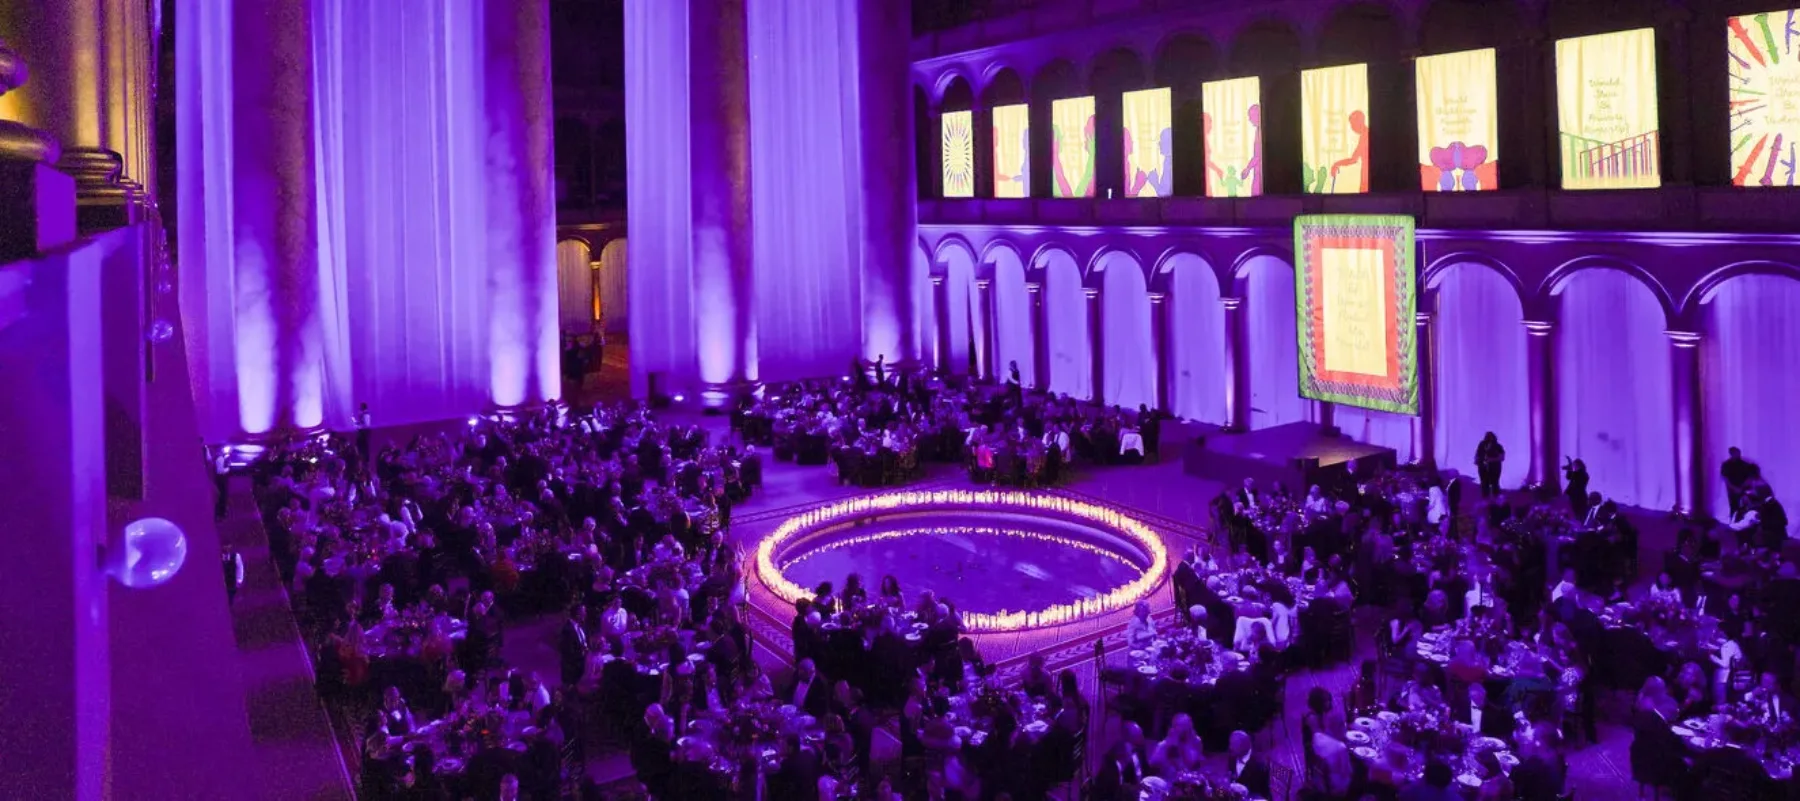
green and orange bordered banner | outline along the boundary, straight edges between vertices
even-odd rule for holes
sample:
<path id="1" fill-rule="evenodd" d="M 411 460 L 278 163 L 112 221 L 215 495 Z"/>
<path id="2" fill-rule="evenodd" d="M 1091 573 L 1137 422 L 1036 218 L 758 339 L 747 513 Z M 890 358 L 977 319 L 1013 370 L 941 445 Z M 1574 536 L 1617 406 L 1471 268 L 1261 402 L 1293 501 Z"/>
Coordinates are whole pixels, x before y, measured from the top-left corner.
<path id="1" fill-rule="evenodd" d="M 1295 292 L 1300 395 L 1315 400 L 1410 415 L 1419 413 L 1415 326 L 1416 288 L 1413 217 L 1400 215 L 1306 215 L 1295 219 L 1296 288 Z"/>

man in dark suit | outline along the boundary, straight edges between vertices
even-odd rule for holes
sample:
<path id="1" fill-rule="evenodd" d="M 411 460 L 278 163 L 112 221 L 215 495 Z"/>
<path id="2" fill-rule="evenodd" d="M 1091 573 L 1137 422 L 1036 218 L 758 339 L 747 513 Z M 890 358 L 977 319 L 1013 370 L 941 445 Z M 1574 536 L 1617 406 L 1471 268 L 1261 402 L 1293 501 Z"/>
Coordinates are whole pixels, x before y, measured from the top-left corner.
<path id="1" fill-rule="evenodd" d="M 1095 780 L 1095 797 L 1101 801 L 1121 801 L 1137 798 L 1135 786 L 1147 776 L 1148 762 L 1142 751 L 1127 740 L 1120 740 L 1109 751 Z"/>
<path id="2" fill-rule="evenodd" d="M 1454 721 L 1471 725 L 1482 736 L 1509 739 L 1513 732 L 1514 721 L 1509 711 L 1503 707 L 1491 704 L 1484 685 L 1478 682 L 1469 685 L 1467 693 L 1467 703 L 1453 703 L 1452 715 Z"/>
<path id="3" fill-rule="evenodd" d="M 1177 564 L 1171 582 L 1176 610 L 1185 611 L 1192 603 L 1189 591 L 1194 582 L 1198 581 L 1198 575 L 1192 563 L 1195 559 L 1195 553 L 1190 549 Z"/>
<path id="4" fill-rule="evenodd" d="M 1252 750 L 1252 738 L 1246 732 L 1239 730 L 1230 733 L 1227 761 L 1227 772 L 1233 782 L 1244 786 L 1253 798 L 1265 798 L 1270 796 L 1270 771 L 1267 759 Z"/>
<path id="5" fill-rule="evenodd" d="M 811 659 L 802 659 L 796 666 L 794 677 L 776 697 L 782 704 L 791 704 L 808 714 L 817 717 L 822 717 L 827 713 L 830 696 L 827 682 L 817 675 L 816 667 Z"/>
<path id="6" fill-rule="evenodd" d="M 561 678 L 564 686 L 573 686 L 579 684 L 583 677 L 587 666 L 588 644 L 587 634 L 584 627 L 586 614 L 584 606 L 576 605 L 570 611 L 567 623 L 562 629 L 559 640 L 559 651 L 561 659 Z"/>

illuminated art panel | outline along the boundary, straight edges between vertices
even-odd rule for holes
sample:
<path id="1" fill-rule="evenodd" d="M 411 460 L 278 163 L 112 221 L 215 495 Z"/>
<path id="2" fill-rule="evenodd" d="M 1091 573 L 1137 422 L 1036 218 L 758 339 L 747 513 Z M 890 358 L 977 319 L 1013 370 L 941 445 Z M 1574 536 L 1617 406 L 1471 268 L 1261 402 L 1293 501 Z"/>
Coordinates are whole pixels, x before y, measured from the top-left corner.
<path id="1" fill-rule="evenodd" d="M 1302 71 L 1302 108 L 1303 190 L 1310 194 L 1356 194 L 1369 192 L 1369 101 L 1366 63 Z"/>
<path id="2" fill-rule="evenodd" d="M 1556 61 L 1560 160 L 1565 190 L 1651 188 L 1660 186 L 1660 149 L 1658 123 L 1654 29 L 1646 28 L 1559 40 L 1556 44 Z"/>
<path id="3" fill-rule="evenodd" d="M 1260 79 L 1251 77 L 1204 83 L 1202 87 L 1202 117 L 1206 167 L 1206 193 L 1208 197 L 1253 197 L 1262 195 L 1263 175 L 1260 94 Z"/>
<path id="4" fill-rule="evenodd" d="M 1491 48 L 1418 58 L 1416 62 L 1416 96 L 1418 113 L 1421 184 L 1423 191 L 1474 191 L 1498 189 L 1498 133 L 1496 51 Z"/>
<path id="5" fill-rule="evenodd" d="M 1124 193 L 1126 197 L 1167 197 L 1173 195 L 1172 116 L 1172 93 L 1167 87 L 1124 93 L 1122 100 L 1124 162 Z"/>
<path id="6" fill-rule="evenodd" d="M 1800 18 L 1800 9 L 1732 17 L 1728 20 L 1727 37 L 1729 64 L 1732 181 L 1735 186 L 1760 187 L 1795 187 L 1800 151 Z"/>
<path id="7" fill-rule="evenodd" d="M 996 107 L 992 110 L 994 159 L 994 198 L 1024 198 L 1030 196 L 1029 161 L 1029 107 L 1026 103 Z"/>
<path id="8" fill-rule="evenodd" d="M 1419 398 L 1416 374 L 1414 242 L 1414 219 L 1404 215 L 1312 215 L 1295 218 L 1297 340 L 1300 395 L 1310 399 L 1404 414 L 1418 414 Z"/>
<path id="9" fill-rule="evenodd" d="M 943 196 L 950 198 L 964 198 L 973 197 L 974 186 L 972 112 L 968 111 L 943 112 L 941 119 L 941 134 L 943 158 Z"/>
<path id="10" fill-rule="evenodd" d="M 1094 196 L 1095 125 L 1094 120 L 1095 101 L 1092 96 L 1057 100 L 1052 102 L 1052 173 L 1055 182 L 1053 196 L 1059 198 Z"/>

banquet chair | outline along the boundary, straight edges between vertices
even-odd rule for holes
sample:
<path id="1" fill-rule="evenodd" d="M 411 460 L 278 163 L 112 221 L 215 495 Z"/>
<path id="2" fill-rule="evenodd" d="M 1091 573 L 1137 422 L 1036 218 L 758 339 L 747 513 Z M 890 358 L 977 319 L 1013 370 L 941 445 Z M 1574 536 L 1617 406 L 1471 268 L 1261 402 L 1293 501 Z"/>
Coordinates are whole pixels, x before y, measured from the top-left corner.
<path id="1" fill-rule="evenodd" d="M 1268 801 L 1288 801 L 1292 796 L 1294 771 L 1289 765 L 1272 763 L 1269 767 L 1269 781 L 1270 793 Z"/>

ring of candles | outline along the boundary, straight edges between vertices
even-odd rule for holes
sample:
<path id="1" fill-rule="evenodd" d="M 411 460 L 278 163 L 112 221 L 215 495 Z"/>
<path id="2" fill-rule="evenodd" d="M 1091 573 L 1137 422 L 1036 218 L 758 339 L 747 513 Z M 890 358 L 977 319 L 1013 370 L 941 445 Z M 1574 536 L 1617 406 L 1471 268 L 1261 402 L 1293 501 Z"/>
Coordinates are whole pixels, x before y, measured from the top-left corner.
<path id="1" fill-rule="evenodd" d="M 1168 552 L 1160 536 L 1145 523 L 1111 508 L 1061 496 L 998 490 L 936 490 L 891 492 L 838 501 L 789 517 L 756 545 L 755 570 L 759 579 L 772 593 L 789 603 L 812 596 L 811 592 L 786 578 L 777 556 L 789 546 L 823 530 L 870 517 L 956 507 L 986 513 L 1025 513 L 1074 519 L 1103 530 L 1141 548 L 1150 563 L 1138 578 L 1112 590 L 1073 602 L 1053 605 L 1041 609 L 962 614 L 963 629 L 972 632 L 1012 631 L 1061 625 L 1131 607 L 1162 584 L 1169 568 Z M 1004 533 L 1100 552 L 1100 547 L 1061 535 L 1010 530 Z M 880 533 L 824 546 L 829 549 L 863 539 L 884 538 Z"/>

